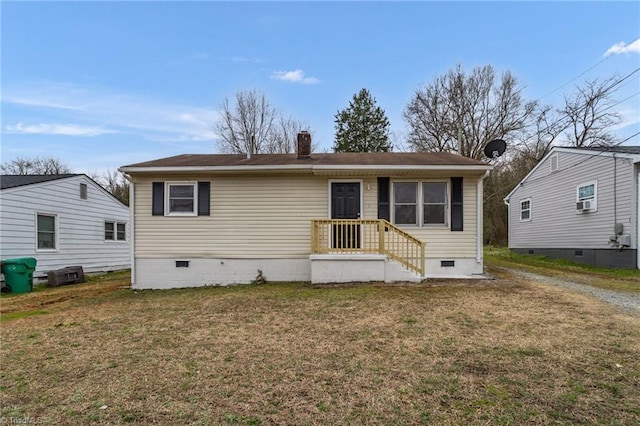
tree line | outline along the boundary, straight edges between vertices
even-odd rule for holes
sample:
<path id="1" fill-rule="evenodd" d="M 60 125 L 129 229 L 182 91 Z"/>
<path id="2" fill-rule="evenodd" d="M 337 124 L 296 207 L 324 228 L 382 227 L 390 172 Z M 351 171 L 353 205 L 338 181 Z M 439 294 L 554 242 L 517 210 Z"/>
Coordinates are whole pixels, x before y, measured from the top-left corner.
<path id="1" fill-rule="evenodd" d="M 507 238 L 507 211 L 502 199 L 555 145 L 582 147 L 597 146 L 610 146 L 618 143 L 611 129 L 622 120 L 612 108 L 617 104 L 612 94 L 624 79 L 615 76 L 602 80 L 587 81 L 565 94 L 561 105 L 545 105 L 539 100 L 529 100 L 523 95 L 524 85 L 509 70 L 498 74 L 491 65 L 476 67 L 469 72 L 459 65 L 442 75 L 438 75 L 413 93 L 402 114 L 408 132 L 403 146 L 395 146 L 391 139 L 389 118 L 368 89 L 363 88 L 354 95 L 345 108 L 337 111 L 334 117 L 335 138 L 332 148 L 334 152 L 386 152 L 397 149 L 413 151 L 452 152 L 475 159 L 488 161 L 483 155 L 483 147 L 492 139 L 504 139 L 508 145 L 507 154 L 494 162 L 494 169 L 485 182 L 485 237 L 488 242 L 505 243 Z M 225 98 L 213 126 L 218 136 L 218 147 L 221 152 L 242 154 L 251 153 L 287 154 L 296 152 L 296 135 L 302 130 L 313 131 L 307 122 L 287 115 L 272 104 L 264 93 L 256 90 L 239 91 L 232 100 Z M 58 159 L 28 159 L 20 158 L 0 166 L 3 174 L 65 173 L 70 170 Z M 128 205 L 128 183 L 121 173 L 115 171 L 91 177 Z"/>

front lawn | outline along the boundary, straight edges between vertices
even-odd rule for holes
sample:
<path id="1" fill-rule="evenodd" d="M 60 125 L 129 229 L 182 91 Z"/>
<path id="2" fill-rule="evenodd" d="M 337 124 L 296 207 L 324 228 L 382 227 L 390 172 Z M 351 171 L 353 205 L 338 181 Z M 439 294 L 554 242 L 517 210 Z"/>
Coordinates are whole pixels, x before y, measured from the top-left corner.
<path id="1" fill-rule="evenodd" d="M 2 330 L 0 399 L 3 419 L 27 419 L 49 424 L 221 424 L 634 424 L 640 423 L 640 318 L 628 315 L 590 297 L 503 276 L 495 281 L 438 281 L 428 285 L 388 286 L 327 286 L 320 288 L 294 283 L 160 291 L 133 291 L 125 288 L 129 277 L 121 275 L 79 285 L 40 290 L 29 294 L 1 298 Z"/>

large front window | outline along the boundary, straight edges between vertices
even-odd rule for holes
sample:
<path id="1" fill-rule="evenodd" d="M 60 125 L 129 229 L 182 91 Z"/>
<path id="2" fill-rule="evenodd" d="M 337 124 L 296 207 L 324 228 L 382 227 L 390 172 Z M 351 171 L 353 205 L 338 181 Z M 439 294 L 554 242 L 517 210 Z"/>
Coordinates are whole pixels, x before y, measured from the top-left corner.
<path id="1" fill-rule="evenodd" d="M 174 184 L 168 183 L 167 186 L 168 191 L 167 204 L 167 210 L 168 214 L 178 214 L 193 215 L 197 214 L 196 208 L 197 204 L 196 195 L 197 197 L 196 183 L 187 183 Z"/>
<path id="2" fill-rule="evenodd" d="M 417 182 L 398 182 L 394 184 L 394 192 L 395 224 L 406 224 L 417 225 Z"/>
<path id="3" fill-rule="evenodd" d="M 446 224 L 447 198 L 447 186 L 445 182 L 422 182 L 423 194 L 423 201 L 424 205 L 423 212 L 423 224 Z"/>
<path id="4" fill-rule="evenodd" d="M 56 219 L 55 215 L 41 214 L 37 214 L 37 248 L 43 250 L 53 250 L 57 249 L 56 238 Z"/>
<path id="5" fill-rule="evenodd" d="M 398 225 L 447 225 L 448 201 L 448 191 L 446 182 L 394 182 L 393 186 L 394 216 L 394 223 Z"/>

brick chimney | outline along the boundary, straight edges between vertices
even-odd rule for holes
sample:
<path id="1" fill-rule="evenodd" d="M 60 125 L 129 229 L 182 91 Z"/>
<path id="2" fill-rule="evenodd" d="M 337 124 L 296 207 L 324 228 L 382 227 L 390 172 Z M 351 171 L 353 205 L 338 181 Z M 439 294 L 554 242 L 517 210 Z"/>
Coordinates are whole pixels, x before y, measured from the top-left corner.
<path id="1" fill-rule="evenodd" d="M 307 131 L 301 131 L 297 136 L 297 147 L 298 159 L 309 159 L 311 155 L 311 134 Z"/>

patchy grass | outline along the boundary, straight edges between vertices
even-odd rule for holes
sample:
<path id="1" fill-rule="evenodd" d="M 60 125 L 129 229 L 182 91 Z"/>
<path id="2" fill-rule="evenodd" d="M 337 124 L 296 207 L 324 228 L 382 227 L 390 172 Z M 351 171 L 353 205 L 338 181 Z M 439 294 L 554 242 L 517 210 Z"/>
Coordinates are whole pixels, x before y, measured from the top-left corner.
<path id="1" fill-rule="evenodd" d="M 485 263 L 490 268 L 517 268 L 534 273 L 561 278 L 583 284 L 608 289 L 640 294 L 640 270 L 614 269 L 599 268 L 561 259 L 553 259 L 545 256 L 535 255 L 527 255 L 512 253 L 507 247 L 485 247 Z"/>
<path id="2" fill-rule="evenodd" d="M 56 288 L 2 300 L 1 314 L 47 310 L 44 314 L 3 320 L 2 329 L 0 401 L 2 419 L 35 419 L 45 424 L 225 424 L 229 425 L 296 424 L 636 424 L 640 423 L 640 320 L 587 296 L 512 278 L 504 273 L 501 279 L 491 281 L 439 282 L 435 285 L 314 287 L 297 283 L 155 291 L 126 290 L 128 276 L 109 277 L 99 282 Z"/>

